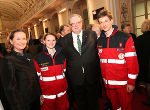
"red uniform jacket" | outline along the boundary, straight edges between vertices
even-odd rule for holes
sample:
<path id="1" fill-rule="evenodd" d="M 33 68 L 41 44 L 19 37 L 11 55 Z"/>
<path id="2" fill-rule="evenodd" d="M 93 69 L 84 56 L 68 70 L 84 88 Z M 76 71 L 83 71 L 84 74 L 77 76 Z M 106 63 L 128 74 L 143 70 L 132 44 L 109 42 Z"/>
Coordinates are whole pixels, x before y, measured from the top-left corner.
<path id="1" fill-rule="evenodd" d="M 55 46 L 56 51 L 55 55 L 52 57 L 48 52 L 46 48 L 42 52 L 37 55 L 34 62 L 36 67 L 39 78 L 40 84 L 42 90 L 42 94 L 46 96 L 45 97 L 52 99 L 56 98 L 57 96 L 59 97 L 67 92 L 66 91 L 66 90 L 68 86 L 67 83 L 65 76 L 66 67 L 66 63 L 65 58 L 62 54 L 61 52 L 61 48 L 56 46 L 56 48 Z"/>
<path id="2" fill-rule="evenodd" d="M 126 84 L 135 85 L 135 81 L 139 71 L 139 69 L 137 57 L 132 36 L 126 34 L 126 33 L 119 31 L 118 30 L 116 26 L 114 26 L 114 30 L 112 34 L 108 37 L 107 38 L 103 30 L 100 37 L 98 40 L 98 50 L 100 61 L 101 70 L 102 76 L 106 85 L 106 87 L 111 88 L 118 88 L 128 85 Z"/>

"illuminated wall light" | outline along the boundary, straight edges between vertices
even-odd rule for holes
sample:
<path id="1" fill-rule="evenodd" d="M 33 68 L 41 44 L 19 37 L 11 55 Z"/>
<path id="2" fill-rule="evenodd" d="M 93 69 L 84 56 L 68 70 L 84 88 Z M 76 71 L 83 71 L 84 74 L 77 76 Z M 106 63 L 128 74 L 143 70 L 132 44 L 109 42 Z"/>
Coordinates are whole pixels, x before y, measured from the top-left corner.
<path id="1" fill-rule="evenodd" d="M 65 9 L 67 8 L 64 8 L 58 12 L 61 13 L 67 10 Z"/>
<path id="2" fill-rule="evenodd" d="M 42 21 L 42 19 L 39 19 L 39 21 Z"/>
<path id="3" fill-rule="evenodd" d="M 33 25 L 36 27 L 37 25 L 38 24 Z"/>
<path id="4" fill-rule="evenodd" d="M 45 21 L 47 21 L 47 19 L 42 20 Z"/>

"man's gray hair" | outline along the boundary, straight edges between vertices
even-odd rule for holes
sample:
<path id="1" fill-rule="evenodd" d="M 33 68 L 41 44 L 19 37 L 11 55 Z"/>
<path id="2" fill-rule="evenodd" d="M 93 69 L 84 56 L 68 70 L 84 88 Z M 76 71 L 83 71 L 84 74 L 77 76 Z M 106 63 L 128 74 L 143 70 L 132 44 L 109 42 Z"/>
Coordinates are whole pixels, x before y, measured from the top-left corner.
<path id="1" fill-rule="evenodd" d="M 70 25 L 70 20 L 71 18 L 76 16 L 80 18 L 82 22 L 83 20 L 81 16 L 82 15 L 77 14 L 73 14 L 69 16 L 69 21 L 68 22 Z"/>

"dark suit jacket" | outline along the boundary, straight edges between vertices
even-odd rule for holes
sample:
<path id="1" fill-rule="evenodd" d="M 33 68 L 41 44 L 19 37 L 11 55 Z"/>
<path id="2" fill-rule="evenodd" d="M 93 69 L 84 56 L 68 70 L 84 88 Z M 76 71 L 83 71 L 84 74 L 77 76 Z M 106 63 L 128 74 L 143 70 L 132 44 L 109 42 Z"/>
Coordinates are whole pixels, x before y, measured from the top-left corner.
<path id="1" fill-rule="evenodd" d="M 72 33 L 68 34 L 64 37 L 62 37 L 58 40 L 58 44 L 63 47 L 62 48 L 63 52 L 66 58 L 67 64 L 67 72 L 69 77 L 72 84 L 77 85 L 82 85 L 84 81 L 85 81 L 90 84 L 93 84 L 99 80 L 100 69 L 99 62 L 98 54 L 97 49 L 97 38 L 95 32 L 94 32 L 87 30 L 88 31 L 83 31 L 82 41 L 82 45 L 81 50 L 82 50 L 82 54 L 81 56 L 75 48 L 73 44 L 73 42 Z M 84 72 L 83 74 L 82 67 L 84 68 Z"/>

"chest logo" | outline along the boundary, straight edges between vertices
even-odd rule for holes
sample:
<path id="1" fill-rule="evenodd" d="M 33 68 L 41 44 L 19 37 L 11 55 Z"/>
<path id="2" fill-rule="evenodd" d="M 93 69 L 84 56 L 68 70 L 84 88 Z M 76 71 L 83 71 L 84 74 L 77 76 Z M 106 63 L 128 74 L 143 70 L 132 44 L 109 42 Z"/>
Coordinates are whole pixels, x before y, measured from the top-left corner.
<path id="1" fill-rule="evenodd" d="M 126 56 L 122 53 L 121 52 L 118 56 L 119 59 L 124 59 L 124 56 Z"/>
<path id="2" fill-rule="evenodd" d="M 99 53 L 102 53 L 102 49 L 99 49 Z"/>
<path id="3" fill-rule="evenodd" d="M 48 69 L 48 67 L 45 67 L 41 68 L 41 71 L 47 71 Z"/>

